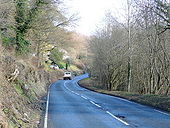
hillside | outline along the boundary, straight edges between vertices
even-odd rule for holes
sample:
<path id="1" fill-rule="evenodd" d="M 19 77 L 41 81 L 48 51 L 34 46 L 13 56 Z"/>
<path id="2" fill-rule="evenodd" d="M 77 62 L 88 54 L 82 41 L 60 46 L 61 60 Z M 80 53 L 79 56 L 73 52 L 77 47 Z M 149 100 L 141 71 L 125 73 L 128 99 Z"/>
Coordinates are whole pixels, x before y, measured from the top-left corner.
<path id="1" fill-rule="evenodd" d="M 13 53 L 6 50 L 2 47 L 0 47 L 0 82 L 1 80 L 0 91 L 1 95 L 0 96 L 0 127 L 3 128 L 9 128 L 20 127 L 24 128 L 29 127 L 38 127 L 40 122 L 40 115 L 42 114 L 43 106 L 44 102 L 40 99 L 46 95 L 47 88 L 49 84 L 55 80 L 56 80 L 62 75 L 62 71 L 45 71 L 43 67 L 41 68 L 37 68 L 34 63 L 35 57 L 26 56 L 24 57 L 16 57 Z"/>

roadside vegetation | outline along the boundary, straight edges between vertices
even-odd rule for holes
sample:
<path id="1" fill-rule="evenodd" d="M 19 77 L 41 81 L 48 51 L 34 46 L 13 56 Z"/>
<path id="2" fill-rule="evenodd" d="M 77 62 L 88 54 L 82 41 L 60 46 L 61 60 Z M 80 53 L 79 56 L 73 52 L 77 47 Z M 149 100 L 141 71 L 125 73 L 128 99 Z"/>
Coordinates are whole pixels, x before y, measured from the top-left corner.
<path id="1" fill-rule="evenodd" d="M 149 1 L 145 0 L 138 0 L 130 1 L 132 0 L 127 0 L 126 11 L 125 18 L 123 22 L 118 21 L 116 17 L 109 12 L 106 15 L 102 26 L 97 29 L 95 34 L 88 40 L 88 55 L 84 63 L 86 64 L 90 79 L 87 79 L 80 82 L 80 84 L 86 87 L 96 91 L 113 95 L 119 96 L 135 101 L 145 104 L 149 105 L 169 111 L 170 109 L 170 53 L 170 43 L 170 10 L 169 1 L 165 0 L 153 0 Z"/>
<path id="2" fill-rule="evenodd" d="M 87 79 L 80 80 L 79 83 L 80 86 L 93 91 L 109 95 L 119 97 L 132 101 L 145 105 L 146 105 L 159 109 L 170 112 L 170 96 L 163 95 L 149 94 L 141 94 L 134 92 L 118 91 L 109 91 L 105 88 L 104 88 L 101 86 L 96 86 L 95 81 L 89 78 L 85 78 Z"/>
<path id="3" fill-rule="evenodd" d="M 153 0 L 149 1 L 145 0 L 140 0 L 136 1 L 127 0 L 125 19 L 123 22 L 118 21 L 111 13 L 107 13 L 103 23 L 103 27 L 99 27 L 95 34 L 89 39 L 88 44 L 89 47 L 88 52 L 88 57 L 86 61 L 87 69 L 90 75 L 90 77 L 95 79 L 96 85 L 101 86 L 106 89 L 110 91 L 116 91 L 135 92 L 141 94 L 161 95 L 168 96 L 170 95 L 170 69 L 169 65 L 170 59 L 170 48 L 169 44 L 170 40 L 170 19 L 169 2 L 161 0 Z"/>

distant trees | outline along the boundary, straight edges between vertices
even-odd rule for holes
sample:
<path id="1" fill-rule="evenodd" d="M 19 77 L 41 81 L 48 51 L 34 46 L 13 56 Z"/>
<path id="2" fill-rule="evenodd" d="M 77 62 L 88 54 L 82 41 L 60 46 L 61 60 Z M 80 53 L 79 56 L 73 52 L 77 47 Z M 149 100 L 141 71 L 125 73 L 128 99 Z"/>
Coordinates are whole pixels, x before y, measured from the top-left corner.
<path id="1" fill-rule="evenodd" d="M 119 23 L 113 16 L 109 16 L 104 27 L 98 30 L 94 36 L 89 40 L 89 42 L 91 53 L 90 57 L 92 61 L 90 69 L 91 69 L 91 75 L 97 77 L 98 85 L 102 86 L 110 90 L 117 90 L 138 92 L 144 94 L 163 94 L 167 95 L 170 94 L 170 71 L 169 64 L 170 54 L 169 56 L 170 48 L 170 43 L 169 16 L 169 4 L 167 0 L 136 1 L 134 0 L 131 4 L 134 10 L 128 25 L 126 24 Z M 131 74 L 131 82 L 129 87 L 129 62 L 130 62 Z M 129 51 L 129 38 L 130 40 L 130 49 Z M 129 56 L 131 60 L 129 61 Z"/>

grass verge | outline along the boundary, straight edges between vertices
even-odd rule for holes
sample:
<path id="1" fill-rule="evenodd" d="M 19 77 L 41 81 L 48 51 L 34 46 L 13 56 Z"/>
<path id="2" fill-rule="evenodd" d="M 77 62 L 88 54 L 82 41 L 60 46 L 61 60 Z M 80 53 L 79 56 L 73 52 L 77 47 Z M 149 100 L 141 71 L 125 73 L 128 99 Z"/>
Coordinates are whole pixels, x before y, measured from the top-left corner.
<path id="1" fill-rule="evenodd" d="M 90 90 L 101 93 L 113 96 L 121 97 L 122 98 L 132 101 L 145 105 L 149 106 L 162 110 L 169 112 L 170 112 L 170 96 L 157 95 L 149 94 L 141 95 L 143 94 L 134 93 L 132 92 L 128 93 L 130 92 L 118 91 L 110 91 L 103 89 L 102 88 L 98 86 L 94 86 L 94 81 L 89 78 L 87 78 L 79 81 L 79 85 Z"/>

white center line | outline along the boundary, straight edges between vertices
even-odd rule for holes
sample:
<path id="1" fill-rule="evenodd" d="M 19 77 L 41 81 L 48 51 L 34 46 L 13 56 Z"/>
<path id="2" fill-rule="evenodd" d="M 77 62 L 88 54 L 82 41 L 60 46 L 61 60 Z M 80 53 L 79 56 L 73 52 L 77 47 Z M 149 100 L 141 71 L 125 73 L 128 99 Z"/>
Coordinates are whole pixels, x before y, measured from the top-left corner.
<path id="1" fill-rule="evenodd" d="M 119 121 L 126 125 L 130 125 L 128 123 L 115 116 L 111 113 L 108 111 L 105 112 L 108 114 Z M 66 82 L 64 82 L 64 85 L 66 89 L 75 94 L 79 96 L 80 96 L 80 94 L 77 93 L 71 90 L 66 86 Z M 96 106 L 100 108 L 101 108 L 101 106 L 92 101 L 89 102 Z M 87 100 L 88 98 L 85 97 L 81 95 L 81 96 L 83 98 Z M 43 127 L 46 128 L 48 127 Z"/>
<path id="2" fill-rule="evenodd" d="M 78 92 L 77 94 L 76 92 L 75 94 L 79 96 Z"/>
<path id="3" fill-rule="evenodd" d="M 83 96 L 81 96 L 82 98 L 87 100 L 87 98 Z"/>
<path id="4" fill-rule="evenodd" d="M 90 101 L 92 104 L 100 108 L 101 108 L 101 106 L 97 104 L 92 101 Z"/>
<path id="5" fill-rule="evenodd" d="M 93 104 L 96 104 L 92 101 L 89 101 Z"/>
<path id="6" fill-rule="evenodd" d="M 107 113 L 114 118 L 126 125 L 130 125 L 128 123 L 122 120 L 115 116 L 111 113 L 108 111 L 105 112 Z"/>
<path id="7" fill-rule="evenodd" d="M 77 93 L 69 89 L 66 85 L 66 80 L 64 83 L 64 87 L 71 92 L 79 96 L 80 94 Z"/>

